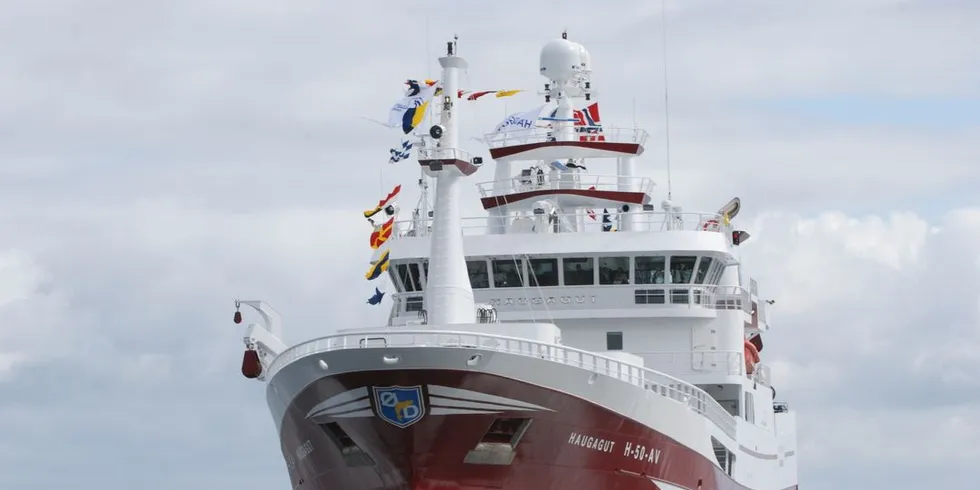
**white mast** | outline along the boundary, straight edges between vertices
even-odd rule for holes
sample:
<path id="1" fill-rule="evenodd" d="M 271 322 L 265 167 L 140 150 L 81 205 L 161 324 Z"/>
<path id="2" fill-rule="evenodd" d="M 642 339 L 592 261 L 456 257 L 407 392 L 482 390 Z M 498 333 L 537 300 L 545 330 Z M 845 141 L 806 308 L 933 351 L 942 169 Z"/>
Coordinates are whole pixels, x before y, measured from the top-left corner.
<path id="1" fill-rule="evenodd" d="M 419 162 L 428 175 L 433 176 L 436 180 L 429 262 L 429 269 L 425 297 L 427 323 L 441 325 L 475 323 L 475 305 L 465 261 L 458 197 L 460 180 L 475 171 L 483 161 L 459 149 L 458 121 L 459 117 L 457 99 L 459 71 L 467 67 L 467 62 L 454 53 L 456 45 L 454 41 L 447 44 L 447 55 L 438 59 L 442 68 L 442 95 L 432 101 L 441 107 L 440 124 L 431 127 L 429 133 L 432 140 L 420 154 Z"/>

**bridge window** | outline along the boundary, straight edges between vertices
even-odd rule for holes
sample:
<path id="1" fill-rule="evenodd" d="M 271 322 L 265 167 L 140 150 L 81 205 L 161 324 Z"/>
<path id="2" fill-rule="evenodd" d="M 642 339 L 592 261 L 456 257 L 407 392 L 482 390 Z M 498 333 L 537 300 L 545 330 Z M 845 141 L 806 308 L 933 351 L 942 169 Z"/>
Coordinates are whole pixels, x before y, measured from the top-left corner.
<path id="1" fill-rule="evenodd" d="M 623 336 L 622 332 L 607 332 L 607 350 L 613 351 L 614 350 L 618 351 L 623 349 Z"/>
<path id="2" fill-rule="evenodd" d="M 494 287 L 523 287 L 521 263 L 520 259 L 508 259 L 506 260 L 492 260 L 493 279 Z"/>
<path id="3" fill-rule="evenodd" d="M 636 304 L 666 304 L 665 293 L 663 289 L 655 289 L 653 290 L 636 290 L 634 299 Z"/>
<path id="4" fill-rule="evenodd" d="M 485 260 L 472 260 L 466 262 L 468 272 L 472 288 L 477 289 L 489 288 L 489 275 L 487 263 Z"/>
<path id="5" fill-rule="evenodd" d="M 539 258 L 537 259 L 529 259 L 529 281 L 532 286 L 558 286 L 558 259 L 552 258 Z"/>
<path id="6" fill-rule="evenodd" d="M 405 312 L 415 312 L 422 311 L 424 307 L 424 302 L 423 297 L 408 297 L 405 301 Z"/>
<path id="7" fill-rule="evenodd" d="M 636 284 L 661 284 L 665 282 L 664 278 L 666 266 L 666 259 L 662 256 L 636 256 L 634 266 L 634 276 Z"/>
<path id="8" fill-rule="evenodd" d="M 397 267 L 399 281 L 403 286 L 406 292 L 422 291 L 419 275 L 419 268 L 417 263 L 412 263 L 408 264 L 399 264 Z"/>
<path id="9" fill-rule="evenodd" d="M 695 279 L 695 284 L 703 284 L 707 276 L 707 273 L 712 263 L 712 257 L 701 257 L 699 262 Z"/>
<path id="10" fill-rule="evenodd" d="M 598 262 L 599 264 L 599 283 L 603 285 L 622 284 L 629 284 L 630 257 L 601 257 Z"/>
<path id="11" fill-rule="evenodd" d="M 591 285 L 595 285 L 594 270 L 594 259 L 590 257 L 581 257 L 579 258 L 563 258 L 564 285 L 568 286 Z"/>
<path id="12" fill-rule="evenodd" d="M 675 256 L 670 258 L 670 266 L 671 282 L 675 284 L 687 284 L 691 282 L 694 266 L 697 260 L 697 256 Z"/>

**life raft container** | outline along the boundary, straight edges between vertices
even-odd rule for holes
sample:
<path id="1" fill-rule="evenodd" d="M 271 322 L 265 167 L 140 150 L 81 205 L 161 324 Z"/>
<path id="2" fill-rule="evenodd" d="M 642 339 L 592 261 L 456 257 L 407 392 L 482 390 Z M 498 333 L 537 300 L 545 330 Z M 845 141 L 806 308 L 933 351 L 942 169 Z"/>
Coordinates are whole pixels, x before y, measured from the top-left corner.
<path id="1" fill-rule="evenodd" d="M 755 345 L 748 340 L 744 340 L 744 353 L 746 374 L 753 374 L 755 366 L 760 360 L 760 355 Z"/>

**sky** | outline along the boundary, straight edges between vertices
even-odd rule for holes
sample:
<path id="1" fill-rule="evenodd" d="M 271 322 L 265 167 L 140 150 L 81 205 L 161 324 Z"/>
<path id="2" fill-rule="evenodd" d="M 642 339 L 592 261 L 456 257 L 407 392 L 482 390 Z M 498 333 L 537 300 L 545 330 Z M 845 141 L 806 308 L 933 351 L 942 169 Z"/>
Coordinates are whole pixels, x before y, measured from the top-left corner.
<path id="1" fill-rule="evenodd" d="M 461 80 L 466 89 L 530 89 L 530 93 L 466 105 L 463 130 L 477 138 L 508 114 L 536 106 L 538 49 L 564 29 L 591 52 L 604 125 L 639 125 L 651 133 L 637 171 L 657 181 L 656 201 L 668 190 L 684 209 L 711 211 L 738 195 L 744 208 L 735 222 L 753 235 L 743 250 L 747 274 L 759 280 L 762 295 L 776 301 L 762 359 L 771 364 L 779 396 L 798 412 L 801 487 L 813 490 L 971 488 L 980 458 L 980 226 L 980 41 L 980 3 L 968 0 L 666 1 L 666 49 L 659 1 L 562 2 L 471 1 L 359 2 L 223 0 L 111 1 L 7 0 L 0 8 L 0 412 L 0 489 L 143 489 L 290 488 L 262 386 L 240 375 L 242 329 L 231 322 L 235 297 L 265 299 L 285 315 L 285 339 L 291 344 L 348 327 L 382 325 L 389 305 L 367 306 L 368 226 L 359 214 L 397 184 L 404 184 L 403 210 L 412 208 L 418 171 L 410 162 L 389 166 L 386 155 L 399 134 L 363 119 L 385 119 L 406 78 L 437 77 L 437 57 L 453 33 L 471 66 Z M 670 186 L 667 167 L 664 65 L 669 104 Z M 468 191 L 467 212 L 478 212 L 475 186 Z M 466 140 L 470 151 L 487 156 L 478 141 Z M 472 182 L 493 179 L 486 168 Z"/>

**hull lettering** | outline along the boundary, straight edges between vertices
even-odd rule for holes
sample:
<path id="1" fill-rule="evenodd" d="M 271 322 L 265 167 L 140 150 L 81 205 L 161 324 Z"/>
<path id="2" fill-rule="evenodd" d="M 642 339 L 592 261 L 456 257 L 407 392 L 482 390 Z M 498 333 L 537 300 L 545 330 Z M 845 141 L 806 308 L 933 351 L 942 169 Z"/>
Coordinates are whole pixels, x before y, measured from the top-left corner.
<path id="1" fill-rule="evenodd" d="M 610 440 L 603 439 L 573 432 L 569 435 L 568 444 L 574 445 L 601 452 L 608 453 L 612 452 L 615 442 Z"/>
<path id="2" fill-rule="evenodd" d="M 492 298 L 487 302 L 493 306 L 517 306 L 538 305 L 577 305 L 592 304 L 596 303 L 596 295 L 561 295 L 563 296 L 533 297 L 514 297 Z"/>
<path id="3" fill-rule="evenodd" d="M 617 447 L 621 448 L 622 454 L 624 458 L 640 461 L 652 464 L 658 464 L 663 450 L 629 442 L 625 442 L 621 445 L 617 445 L 617 441 L 595 437 L 575 432 L 571 432 L 567 442 L 568 444 L 605 453 L 612 453 Z"/>

